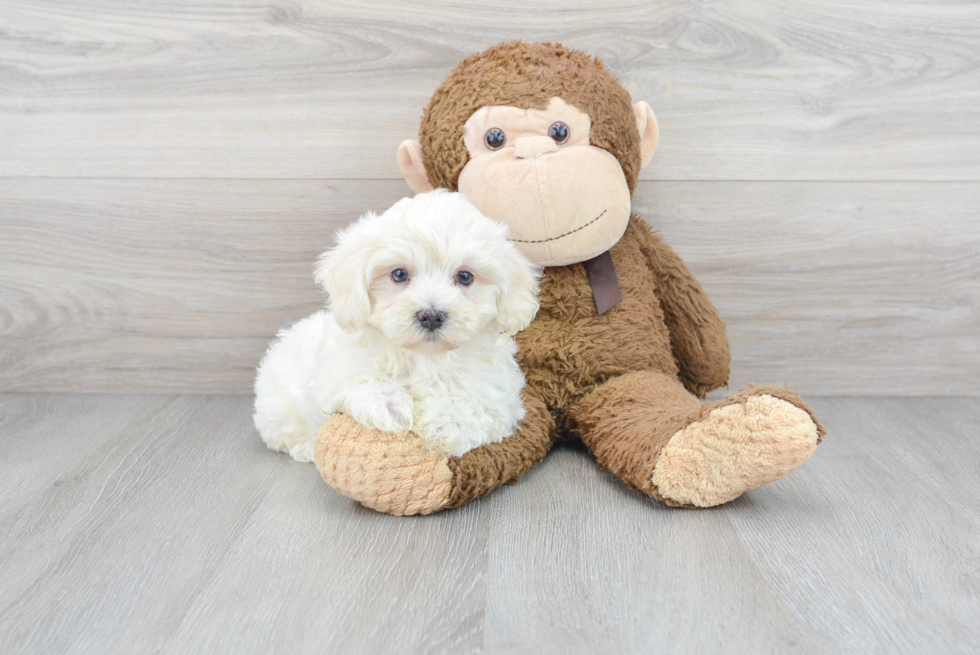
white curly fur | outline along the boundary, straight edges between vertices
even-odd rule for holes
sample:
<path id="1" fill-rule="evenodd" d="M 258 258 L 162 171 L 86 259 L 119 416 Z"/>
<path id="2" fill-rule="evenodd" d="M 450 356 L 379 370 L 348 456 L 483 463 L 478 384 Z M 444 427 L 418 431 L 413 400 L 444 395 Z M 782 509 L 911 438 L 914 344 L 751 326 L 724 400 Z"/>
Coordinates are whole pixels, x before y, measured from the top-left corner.
<path id="1" fill-rule="evenodd" d="M 538 310 L 537 285 L 540 272 L 507 240 L 507 227 L 484 216 L 461 194 L 439 190 L 403 199 L 381 215 L 369 213 L 338 234 L 336 247 L 320 257 L 315 276 L 329 294 L 329 306 L 281 331 L 259 366 L 255 386 L 255 424 L 267 446 L 301 461 L 313 461 L 316 432 L 330 413 L 345 412 L 366 426 L 388 431 L 414 430 L 432 451 L 457 456 L 474 448 L 509 437 L 526 412 L 519 396 L 525 380 L 514 358 L 517 347 L 512 335 L 528 325 Z M 445 322 L 435 334 L 422 328 L 417 315 L 426 310 L 445 312 Z M 462 270 L 472 272 L 474 281 L 467 287 L 455 279 Z M 391 277 L 395 268 L 408 271 L 409 281 L 398 283 Z"/>

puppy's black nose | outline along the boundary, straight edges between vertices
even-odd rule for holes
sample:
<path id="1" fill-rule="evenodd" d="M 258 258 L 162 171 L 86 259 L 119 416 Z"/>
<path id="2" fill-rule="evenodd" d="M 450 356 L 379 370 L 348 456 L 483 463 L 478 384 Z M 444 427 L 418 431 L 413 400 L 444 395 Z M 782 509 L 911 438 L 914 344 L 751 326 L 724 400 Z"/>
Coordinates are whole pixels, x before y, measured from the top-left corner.
<path id="1" fill-rule="evenodd" d="M 430 332 L 434 332 L 441 328 L 447 318 L 447 314 L 443 311 L 430 309 L 419 311 L 416 315 L 416 320 L 423 329 Z"/>

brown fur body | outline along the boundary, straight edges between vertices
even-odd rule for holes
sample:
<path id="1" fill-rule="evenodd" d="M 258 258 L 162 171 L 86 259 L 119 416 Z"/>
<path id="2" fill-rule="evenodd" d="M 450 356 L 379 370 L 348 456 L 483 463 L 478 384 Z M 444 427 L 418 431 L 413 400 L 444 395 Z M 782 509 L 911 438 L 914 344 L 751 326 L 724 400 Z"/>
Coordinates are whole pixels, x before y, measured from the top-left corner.
<path id="1" fill-rule="evenodd" d="M 541 397 L 552 412 L 559 412 L 571 406 L 608 379 L 630 372 L 651 370 L 676 377 L 679 369 L 671 348 L 670 335 L 661 302 L 658 281 L 641 247 L 641 239 L 654 241 L 642 219 L 634 216 L 624 236 L 611 252 L 623 294 L 623 301 L 604 315 L 598 316 L 585 270 L 582 264 L 545 269 L 540 296 L 541 307 L 533 323 L 516 337 L 520 346 L 518 358 L 527 378 L 529 388 Z M 717 354 L 718 381 L 723 383 L 727 377 L 727 348 Z M 719 320 L 718 327 L 722 331 L 725 327 Z"/>

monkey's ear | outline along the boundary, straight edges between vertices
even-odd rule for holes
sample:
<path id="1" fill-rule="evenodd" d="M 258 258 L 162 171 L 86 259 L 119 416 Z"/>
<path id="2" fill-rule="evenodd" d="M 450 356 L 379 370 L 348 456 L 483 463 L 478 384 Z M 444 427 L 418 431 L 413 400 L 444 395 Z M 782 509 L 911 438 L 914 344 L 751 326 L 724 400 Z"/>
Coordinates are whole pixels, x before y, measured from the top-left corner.
<path id="1" fill-rule="evenodd" d="M 641 167 L 645 167 L 651 160 L 653 156 L 659 141 L 659 130 L 657 120 L 650 105 L 646 101 L 641 101 L 632 106 L 635 114 L 640 137 Z"/>
<path id="2" fill-rule="evenodd" d="M 427 177 L 423 162 L 421 144 L 414 140 L 406 140 L 398 147 L 397 158 L 399 167 L 407 183 L 414 192 L 418 193 L 430 191 L 434 188 Z"/>

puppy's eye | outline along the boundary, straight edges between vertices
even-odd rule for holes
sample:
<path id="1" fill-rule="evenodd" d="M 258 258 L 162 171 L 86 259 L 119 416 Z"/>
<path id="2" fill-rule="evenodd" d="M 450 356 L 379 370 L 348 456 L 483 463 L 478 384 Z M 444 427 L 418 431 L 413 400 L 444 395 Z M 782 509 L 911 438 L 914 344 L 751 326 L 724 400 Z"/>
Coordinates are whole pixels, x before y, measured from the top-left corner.
<path id="1" fill-rule="evenodd" d="M 408 272 L 404 269 L 399 268 L 395 269 L 391 272 L 391 278 L 394 282 L 399 283 L 403 283 L 408 281 L 409 277 Z"/>
<path id="2" fill-rule="evenodd" d="M 474 280 L 473 274 L 469 271 L 461 270 L 456 275 L 455 279 L 457 283 L 463 286 L 468 286 L 472 284 Z"/>
<path id="3" fill-rule="evenodd" d="M 506 142 L 506 134 L 500 129 L 495 127 L 489 129 L 485 134 L 484 139 L 486 147 L 491 150 L 497 150 L 503 147 Z"/>
<path id="4" fill-rule="evenodd" d="M 564 143 L 568 140 L 570 132 L 568 126 L 564 123 L 559 121 L 552 124 L 549 128 L 549 135 L 556 143 L 560 144 Z"/>

